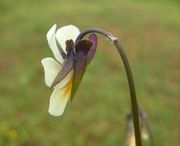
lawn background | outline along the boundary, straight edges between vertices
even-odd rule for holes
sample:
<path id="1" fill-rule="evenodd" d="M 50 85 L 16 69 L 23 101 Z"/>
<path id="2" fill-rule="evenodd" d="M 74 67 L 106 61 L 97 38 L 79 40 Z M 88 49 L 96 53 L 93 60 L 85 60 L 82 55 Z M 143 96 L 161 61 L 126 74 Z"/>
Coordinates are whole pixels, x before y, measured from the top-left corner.
<path id="1" fill-rule="evenodd" d="M 63 116 L 59 118 L 52 117 L 47 113 L 49 98 L 52 91 L 45 86 L 43 69 L 40 62 L 43 57 L 53 56 L 47 44 L 45 35 L 51 26 L 56 22 L 60 28 L 63 25 L 72 24 L 76 25 L 82 30 L 88 27 L 99 27 L 109 31 L 119 38 L 126 52 L 132 67 L 137 93 L 139 104 L 144 107 L 149 116 L 151 123 L 156 146 L 176 146 L 180 145 L 180 99 L 180 22 L 180 4 L 178 0 L 153 0 L 149 1 L 141 0 L 67 0 L 59 0 L 0 0 L 0 146 L 125 146 L 125 116 L 130 110 L 130 101 L 127 81 L 122 63 L 117 52 L 112 45 L 112 44 L 102 37 L 99 38 L 99 46 L 95 58 L 87 70 L 80 87 L 72 103 L 69 103 Z"/>

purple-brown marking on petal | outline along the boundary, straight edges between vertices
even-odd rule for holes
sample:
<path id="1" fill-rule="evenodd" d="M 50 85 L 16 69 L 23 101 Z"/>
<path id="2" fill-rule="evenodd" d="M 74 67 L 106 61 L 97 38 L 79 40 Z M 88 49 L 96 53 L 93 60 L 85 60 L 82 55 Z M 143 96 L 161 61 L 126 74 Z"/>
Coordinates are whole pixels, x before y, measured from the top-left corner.
<path id="1" fill-rule="evenodd" d="M 87 62 L 89 65 L 92 60 L 95 54 L 97 46 L 97 35 L 95 34 L 91 34 L 89 37 L 89 39 L 92 43 L 93 44 L 88 53 L 87 58 Z"/>
<path id="2" fill-rule="evenodd" d="M 84 73 L 86 69 L 87 63 L 87 56 L 89 51 L 92 46 L 92 42 L 88 40 L 82 40 L 80 41 L 79 41 L 75 47 L 76 55 L 74 62 L 74 69 L 73 84 L 71 94 L 71 100 L 72 100 L 74 95 L 78 88 L 83 77 Z"/>
<path id="3" fill-rule="evenodd" d="M 73 68 L 74 62 L 74 44 L 72 40 L 68 40 L 66 43 L 66 47 L 67 53 L 66 57 L 64 61 L 61 69 L 55 79 L 51 87 L 54 87 L 56 85 L 65 78 L 68 74 Z"/>

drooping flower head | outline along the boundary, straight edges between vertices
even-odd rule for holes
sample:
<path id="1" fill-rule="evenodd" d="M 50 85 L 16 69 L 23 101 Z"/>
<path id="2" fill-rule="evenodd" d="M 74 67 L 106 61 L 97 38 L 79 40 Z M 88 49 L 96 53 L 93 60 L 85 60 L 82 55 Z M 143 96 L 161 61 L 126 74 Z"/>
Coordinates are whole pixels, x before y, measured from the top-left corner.
<path id="1" fill-rule="evenodd" d="M 52 51 L 55 58 L 56 59 L 54 59 L 50 57 L 45 58 L 41 61 L 44 68 L 45 78 L 45 82 L 47 86 L 54 89 L 52 94 L 50 98 L 49 109 L 49 113 L 54 116 L 59 116 L 63 114 L 65 107 L 70 97 L 72 101 L 72 99 L 79 86 L 80 83 L 87 66 L 91 61 L 95 53 L 97 45 L 97 37 L 95 34 L 91 34 L 88 39 L 79 40 L 77 43 L 76 40 L 77 38 L 80 33 L 79 29 L 75 26 L 71 25 L 64 26 L 59 29 L 56 32 L 56 24 L 50 28 L 50 29 L 47 34 L 47 39 L 49 46 Z"/>

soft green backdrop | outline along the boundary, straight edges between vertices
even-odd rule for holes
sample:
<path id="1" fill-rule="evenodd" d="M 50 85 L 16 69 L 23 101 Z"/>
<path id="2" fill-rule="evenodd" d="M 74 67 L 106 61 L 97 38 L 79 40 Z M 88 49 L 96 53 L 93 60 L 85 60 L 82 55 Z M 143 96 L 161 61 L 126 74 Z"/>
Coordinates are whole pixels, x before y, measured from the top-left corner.
<path id="1" fill-rule="evenodd" d="M 52 91 L 45 86 L 43 70 L 40 61 L 43 57 L 52 56 L 45 37 L 47 30 L 56 22 L 60 28 L 61 25 L 72 24 L 76 25 L 81 29 L 94 26 L 102 28 L 110 31 L 119 38 L 128 55 L 132 68 L 136 85 L 139 104 L 144 107 L 149 116 L 152 126 L 156 146 L 176 146 L 180 145 L 180 113 L 180 49 L 180 4 L 178 0 L 154 0 L 150 1 L 140 0 L 135 1 L 131 0 L 70 0 L 0 0 L 0 146 L 125 146 L 126 135 L 125 132 L 125 116 L 130 110 L 130 103 L 127 82 L 123 66 L 121 61 L 116 51 L 110 42 L 103 38 L 99 38 L 99 44 L 97 53 L 92 63 L 88 68 L 81 85 L 73 102 L 68 104 L 64 115 L 59 118 L 54 118 L 47 113 L 49 97 Z"/>

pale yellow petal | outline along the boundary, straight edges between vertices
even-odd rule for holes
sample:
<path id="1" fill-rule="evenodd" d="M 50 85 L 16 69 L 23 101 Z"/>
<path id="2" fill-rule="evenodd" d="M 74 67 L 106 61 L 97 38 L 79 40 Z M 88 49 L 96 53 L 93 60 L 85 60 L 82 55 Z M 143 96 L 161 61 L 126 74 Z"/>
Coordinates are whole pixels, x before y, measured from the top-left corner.
<path id="1" fill-rule="evenodd" d="M 48 57 L 43 59 L 42 58 L 41 62 L 44 68 L 45 80 L 46 85 L 49 87 L 51 87 L 52 84 L 56 77 L 62 66 L 63 65 L 61 65 L 52 58 L 50 57 Z"/>
<path id="2" fill-rule="evenodd" d="M 64 87 L 60 88 L 55 88 L 50 98 L 49 109 L 50 110 L 48 110 L 51 115 L 56 116 L 61 116 L 64 112 L 65 108 L 69 98 L 70 98 L 71 94 L 72 84 L 72 80 L 70 80 Z"/>

